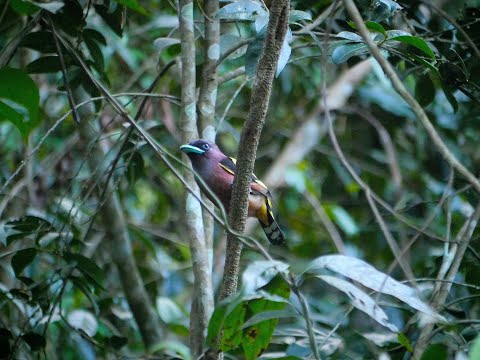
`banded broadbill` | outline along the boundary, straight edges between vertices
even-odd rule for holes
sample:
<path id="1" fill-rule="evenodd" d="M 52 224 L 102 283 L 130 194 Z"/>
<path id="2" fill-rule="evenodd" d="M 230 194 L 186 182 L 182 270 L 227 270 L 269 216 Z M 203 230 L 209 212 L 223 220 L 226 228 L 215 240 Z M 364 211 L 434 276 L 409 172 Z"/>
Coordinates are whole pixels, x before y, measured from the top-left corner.
<path id="1" fill-rule="evenodd" d="M 188 144 L 181 146 L 180 150 L 187 154 L 191 161 L 194 170 L 199 175 L 219 199 L 228 213 L 230 206 L 230 201 L 233 185 L 234 176 L 236 169 L 236 160 L 225 155 L 218 147 L 215 143 L 205 140 L 200 139 L 192 141 Z M 271 244 L 280 245 L 284 243 L 284 236 L 273 216 L 271 199 L 271 195 L 267 187 L 253 174 L 250 184 L 250 189 L 248 209 L 248 216 L 257 218 Z M 215 202 L 199 183 L 201 189 L 211 201 Z"/>

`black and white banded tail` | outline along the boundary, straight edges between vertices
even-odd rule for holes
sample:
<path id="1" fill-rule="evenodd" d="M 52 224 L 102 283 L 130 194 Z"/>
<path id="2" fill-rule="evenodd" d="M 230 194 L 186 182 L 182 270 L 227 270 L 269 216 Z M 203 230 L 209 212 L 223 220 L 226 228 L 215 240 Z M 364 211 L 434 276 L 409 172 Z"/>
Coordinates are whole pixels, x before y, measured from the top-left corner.
<path id="1" fill-rule="evenodd" d="M 275 219 L 274 218 L 270 209 L 268 209 L 267 214 L 268 224 L 265 224 L 261 221 L 259 221 L 268 239 L 272 245 L 281 245 L 285 243 L 285 239 L 284 235 Z"/>

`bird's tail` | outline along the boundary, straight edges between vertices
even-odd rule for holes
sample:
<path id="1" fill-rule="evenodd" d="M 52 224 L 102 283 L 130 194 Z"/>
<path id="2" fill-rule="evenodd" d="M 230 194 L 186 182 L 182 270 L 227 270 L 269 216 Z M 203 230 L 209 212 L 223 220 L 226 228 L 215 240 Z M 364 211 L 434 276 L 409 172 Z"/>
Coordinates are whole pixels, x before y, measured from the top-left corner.
<path id="1" fill-rule="evenodd" d="M 267 222 L 265 223 L 260 220 L 259 221 L 268 239 L 272 245 L 281 245 L 285 243 L 285 237 L 278 224 L 274 218 L 272 212 L 269 207 L 267 210 Z"/>

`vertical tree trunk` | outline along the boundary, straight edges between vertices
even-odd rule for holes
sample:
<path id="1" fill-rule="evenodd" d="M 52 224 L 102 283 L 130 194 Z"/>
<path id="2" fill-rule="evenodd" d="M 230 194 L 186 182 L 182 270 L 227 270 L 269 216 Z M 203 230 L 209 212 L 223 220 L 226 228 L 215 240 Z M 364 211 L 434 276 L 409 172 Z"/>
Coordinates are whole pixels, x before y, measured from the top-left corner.
<path id="1" fill-rule="evenodd" d="M 130 236 L 119 199 L 112 182 L 100 181 L 100 189 L 106 188 L 107 197 L 99 209 L 99 214 L 105 229 L 105 239 L 109 244 L 111 258 L 117 268 L 124 293 L 141 334 L 144 343 L 147 349 L 158 343 L 162 340 L 160 321 L 153 307 L 137 268 L 132 252 Z M 97 134 L 94 129 L 99 127 L 92 121 L 88 122 L 85 106 L 80 114 L 83 115 L 79 125 L 79 131 L 85 147 L 97 139 Z M 96 143 L 88 160 L 89 166 L 93 169 L 102 168 L 102 160 L 105 156 L 105 152 L 100 149 Z"/>
<path id="2" fill-rule="evenodd" d="M 192 309 L 190 319 L 190 348 L 194 359 L 202 354 L 205 340 L 205 333 L 213 308 L 213 295 L 211 275 L 206 245 L 202 211 L 200 203 L 191 192 L 185 192 L 186 220 L 192 258 L 194 277 L 194 291 L 192 301 Z M 181 97 L 182 101 L 180 125 L 182 132 L 182 139 L 185 144 L 198 136 L 196 113 L 196 101 L 195 94 L 196 88 L 194 28 L 193 17 L 193 2 L 189 0 L 180 0 L 178 9 L 180 26 L 181 44 L 182 82 L 182 92 Z M 200 196 L 200 191 L 195 181 L 193 171 L 186 171 L 185 179 L 196 195 Z M 189 159 L 183 154 L 184 162 L 191 167 Z"/>

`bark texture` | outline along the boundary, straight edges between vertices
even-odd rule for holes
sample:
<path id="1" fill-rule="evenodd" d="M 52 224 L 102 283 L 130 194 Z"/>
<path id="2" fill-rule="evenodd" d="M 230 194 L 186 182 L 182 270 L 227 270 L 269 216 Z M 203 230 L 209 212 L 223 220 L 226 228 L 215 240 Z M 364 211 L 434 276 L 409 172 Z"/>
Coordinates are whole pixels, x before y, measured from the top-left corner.
<path id="1" fill-rule="evenodd" d="M 250 179 L 253 171 L 257 148 L 267 112 L 272 86 L 276 71 L 281 48 L 287 31 L 290 6 L 290 0 L 274 0 L 270 9 L 270 17 L 264 45 L 257 67 L 251 98 L 249 115 L 242 132 L 237 158 L 237 170 L 234 181 L 229 217 L 229 222 L 233 230 L 240 232 L 244 232 L 246 221 Z M 225 298 L 235 293 L 237 289 L 239 266 L 242 244 L 230 233 L 227 238 L 227 246 L 224 276 L 219 296 L 220 300 Z"/>
<path id="2" fill-rule="evenodd" d="M 201 204 L 197 199 L 200 195 L 200 191 L 194 179 L 193 171 L 185 171 L 185 180 L 196 196 L 189 192 L 185 192 L 185 203 L 186 215 L 185 219 L 189 236 L 190 246 L 194 276 L 194 294 L 192 300 L 192 309 L 190 317 L 190 349 L 194 359 L 202 354 L 205 340 L 205 333 L 213 308 L 213 294 L 209 259 L 205 239 L 204 225 Z M 196 86 L 194 22 L 193 17 L 193 2 L 189 0 L 180 0 L 178 8 L 181 40 L 182 88 L 181 98 L 182 102 L 180 121 L 183 143 L 187 143 L 193 139 L 198 138 L 195 94 Z M 184 153 L 183 157 L 185 164 L 191 167 L 190 161 Z"/>

